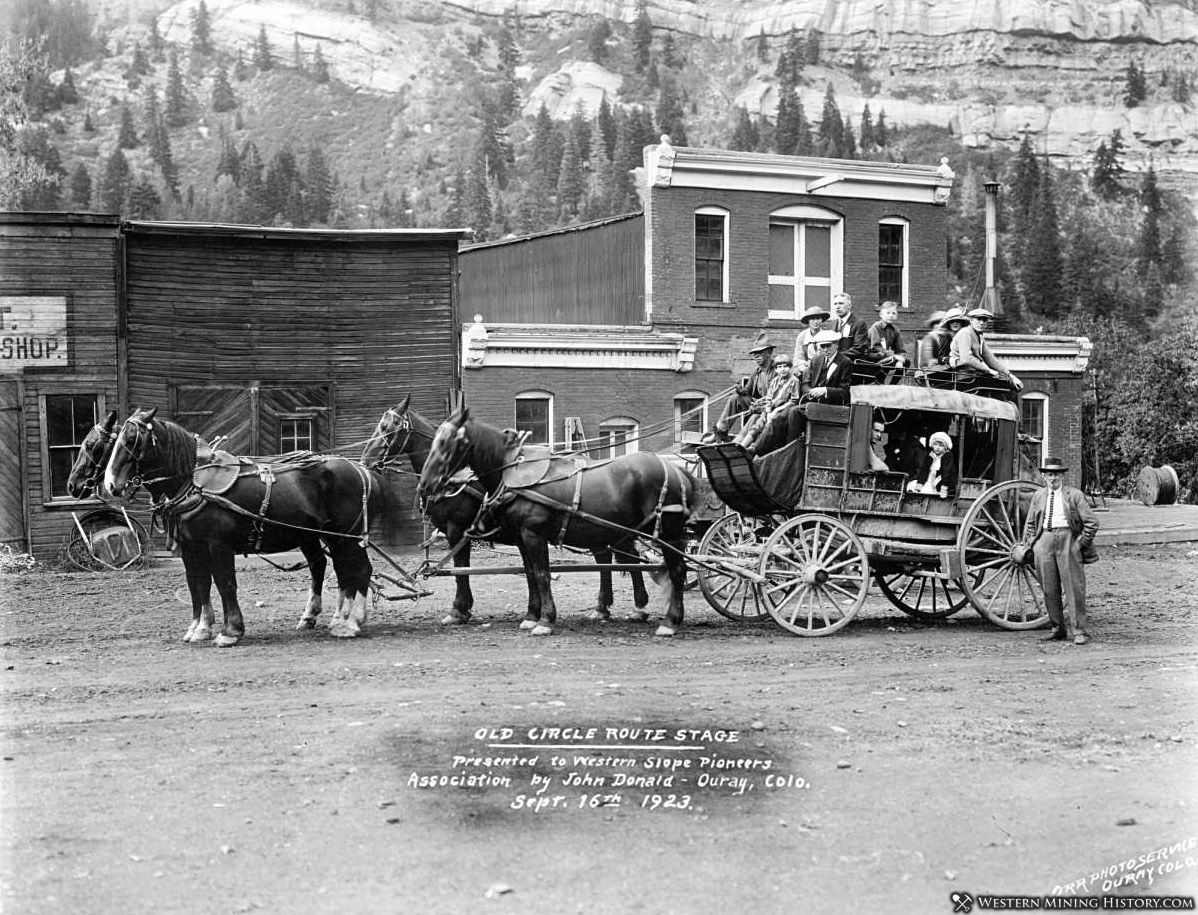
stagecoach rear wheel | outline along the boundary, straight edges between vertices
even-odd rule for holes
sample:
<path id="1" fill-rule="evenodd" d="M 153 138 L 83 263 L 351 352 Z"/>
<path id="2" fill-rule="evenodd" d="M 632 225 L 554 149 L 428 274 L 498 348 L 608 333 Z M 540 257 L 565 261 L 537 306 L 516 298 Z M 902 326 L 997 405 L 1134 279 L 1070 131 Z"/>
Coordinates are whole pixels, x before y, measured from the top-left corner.
<path id="1" fill-rule="evenodd" d="M 758 571 L 766 580 L 760 587 L 765 606 L 778 625 L 795 634 L 803 636 L 825 636 L 843 628 L 860 609 L 866 598 L 870 576 L 867 553 L 856 533 L 841 521 L 824 515 L 812 515 L 794 517 L 776 529 L 766 542 Z"/>
<path id="2" fill-rule="evenodd" d="M 119 571 L 142 566 L 150 543 L 150 536 L 144 525 L 134 517 L 113 509 L 102 508 L 85 513 L 72 523 L 63 546 L 63 557 L 78 569 L 89 572 Z"/>
<path id="3" fill-rule="evenodd" d="M 945 620 L 969 604 L 968 598 L 956 580 L 945 578 L 930 570 L 907 567 L 890 567 L 876 570 L 875 577 L 879 588 L 893 605 L 915 618 L 928 621 Z"/>
<path id="4" fill-rule="evenodd" d="M 738 622 L 759 622 L 768 619 L 769 615 L 762 602 L 758 587 L 751 580 L 732 571 L 724 571 L 714 565 L 693 563 L 700 589 L 711 607 L 726 618 Z M 713 522 L 700 542 L 697 551 L 698 556 L 715 556 L 750 570 L 757 566 L 763 538 L 756 532 L 753 522 L 735 513 L 729 513 Z"/>
<path id="5" fill-rule="evenodd" d="M 1003 483 L 986 490 L 972 505 L 963 520 L 958 545 L 966 570 L 959 583 L 972 604 L 985 619 L 1005 629 L 1018 630 L 1034 629 L 1046 624 L 1048 616 L 1040 583 L 1033 565 L 1019 565 L 1012 560 L 1011 551 L 1021 541 L 1031 499 L 1038 486 L 1028 481 L 1017 480 Z"/>

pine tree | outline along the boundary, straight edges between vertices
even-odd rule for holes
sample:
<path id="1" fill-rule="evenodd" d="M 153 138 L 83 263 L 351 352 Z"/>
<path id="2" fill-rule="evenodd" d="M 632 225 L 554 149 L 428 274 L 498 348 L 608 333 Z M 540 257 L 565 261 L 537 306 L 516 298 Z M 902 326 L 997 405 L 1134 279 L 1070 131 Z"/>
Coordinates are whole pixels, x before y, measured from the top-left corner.
<path id="1" fill-rule="evenodd" d="M 1041 183 L 1040 168 L 1033 149 L 1030 136 L 1025 132 L 1016 154 L 1011 189 L 1011 199 L 1015 217 L 1020 226 L 1027 226 L 1029 216 Z"/>
<path id="2" fill-rule="evenodd" d="M 632 132 L 632 120 L 625 112 L 618 111 L 616 117 L 616 141 L 612 156 L 613 187 L 612 196 L 612 206 L 614 211 L 619 212 L 634 209 L 638 202 L 632 170 L 641 164 L 642 158 L 641 147 L 636 145 Z"/>
<path id="3" fill-rule="evenodd" d="M 249 76 L 249 69 L 245 62 L 243 52 L 239 48 L 235 61 L 233 69 L 233 77 L 236 82 L 244 82 Z"/>
<path id="4" fill-rule="evenodd" d="M 329 69 L 321 50 L 321 46 L 317 44 L 313 52 L 312 73 L 314 80 L 319 84 L 327 84 L 330 79 Z"/>
<path id="5" fill-rule="evenodd" d="M 729 143 L 731 149 L 751 152 L 757 150 L 760 139 L 757 127 L 746 108 L 739 106 L 736 110 L 737 121 Z"/>
<path id="6" fill-rule="evenodd" d="M 117 140 L 117 149 L 128 149 L 135 148 L 141 144 L 135 130 L 131 111 L 125 104 L 121 109 L 120 121 Z"/>
<path id="7" fill-rule="evenodd" d="M 755 44 L 756 55 L 759 62 L 764 63 L 768 61 L 769 53 L 769 43 L 763 26 L 762 26 L 757 37 Z"/>
<path id="8" fill-rule="evenodd" d="M 159 105 L 155 88 L 151 85 L 146 90 L 143 105 L 143 128 L 142 132 L 143 140 L 153 155 L 153 151 L 161 147 L 166 141 L 166 129 L 164 121 Z"/>
<path id="9" fill-rule="evenodd" d="M 213 50 L 211 39 L 211 25 L 209 13 L 205 1 L 201 0 L 192 12 L 191 17 L 191 48 L 198 54 L 205 56 L 211 54 Z"/>
<path id="10" fill-rule="evenodd" d="M 466 181 L 463 169 L 459 166 L 455 174 L 454 183 L 450 191 L 448 204 L 442 219 L 444 225 L 454 228 L 461 228 L 466 226 L 465 208 L 464 202 L 465 188 Z"/>
<path id="11" fill-rule="evenodd" d="M 804 45 L 804 51 L 803 60 L 806 65 L 815 65 L 819 63 L 821 50 L 821 40 L 819 31 L 815 29 L 809 29 L 806 34 Z"/>
<path id="12" fill-rule="evenodd" d="M 842 154 L 845 159 L 859 159 L 859 154 L 856 139 L 851 124 L 846 122 L 844 125 L 843 150 Z"/>
<path id="13" fill-rule="evenodd" d="M 585 169 L 585 161 L 589 153 L 591 141 L 591 124 L 580 101 L 575 107 L 572 115 L 568 123 L 567 129 L 574 137 L 577 148 Z"/>
<path id="14" fill-rule="evenodd" d="M 1192 88 L 1186 73 L 1182 72 L 1177 75 L 1172 84 L 1172 99 L 1179 104 L 1186 105 L 1190 103 Z"/>
<path id="15" fill-rule="evenodd" d="M 1064 273 L 1059 219 L 1055 201 L 1051 171 L 1046 162 L 1040 169 L 1041 181 L 1033 207 L 1034 220 L 1029 232 L 1023 280 L 1026 301 L 1029 309 L 1049 318 L 1061 317 L 1065 300 L 1063 277 Z"/>
<path id="16" fill-rule="evenodd" d="M 886 124 L 884 109 L 880 109 L 874 125 L 873 138 L 877 147 L 882 148 L 889 146 L 890 142 L 889 129 Z"/>
<path id="17" fill-rule="evenodd" d="M 281 219 L 297 226 L 303 222 L 302 210 L 297 213 L 297 205 L 302 199 L 298 193 L 300 181 L 298 166 L 293 152 L 286 146 L 276 152 L 266 167 L 264 179 L 264 200 L 269 218 L 272 222 Z"/>
<path id="18" fill-rule="evenodd" d="M 64 73 L 63 80 L 59 85 L 57 89 L 58 99 L 60 106 L 75 104 L 79 102 L 79 94 L 74 79 L 72 70 L 68 67 Z"/>
<path id="19" fill-rule="evenodd" d="M 821 155 L 837 158 L 844 156 L 844 124 L 835 97 L 832 85 L 829 81 L 826 89 L 818 132 L 818 140 L 817 149 Z"/>
<path id="20" fill-rule="evenodd" d="M 127 215 L 134 219 L 155 219 L 159 217 L 162 204 L 162 198 L 150 180 L 142 175 L 138 175 L 136 179 L 132 182 L 129 191 L 127 206 Z"/>
<path id="21" fill-rule="evenodd" d="M 542 102 L 534 122 L 531 137 L 531 156 L 534 176 L 538 176 L 550 187 L 555 187 L 560 171 L 563 143 L 562 137 L 549 115 L 546 105 Z"/>
<path id="22" fill-rule="evenodd" d="M 247 141 L 240 152 L 239 159 L 239 167 L 241 178 L 242 199 L 238 219 L 243 222 L 254 224 L 265 223 L 271 215 L 267 211 L 267 205 L 264 177 L 264 168 L 258 149 L 252 141 Z"/>
<path id="23" fill-rule="evenodd" d="M 1137 270 L 1141 277 L 1146 276 L 1150 266 L 1155 265 L 1160 268 L 1162 259 L 1161 226 L 1162 202 L 1157 183 L 1154 167 L 1151 161 L 1141 183 L 1140 198 L 1141 210 L 1143 217 L 1138 238 L 1136 258 Z"/>
<path id="24" fill-rule="evenodd" d="M 273 69 L 272 55 L 264 24 L 262 24 L 254 44 L 253 63 L 258 71 L 263 72 Z"/>
<path id="25" fill-rule="evenodd" d="M 802 156 L 812 155 L 815 151 L 810 122 L 805 114 L 801 101 L 796 98 L 795 109 L 796 139 L 795 154 Z"/>
<path id="26" fill-rule="evenodd" d="M 804 44 L 802 36 L 796 28 L 792 26 L 787 36 L 785 53 L 790 69 L 788 76 L 791 82 L 796 85 L 800 82 L 805 56 Z"/>
<path id="27" fill-rule="evenodd" d="M 684 109 L 673 78 L 667 75 L 662 81 L 656 112 L 656 121 L 661 132 L 670 135 L 672 146 L 688 146 Z"/>
<path id="28" fill-rule="evenodd" d="M 1110 144 L 1105 141 L 1101 142 L 1095 153 L 1091 175 L 1091 187 L 1101 198 L 1112 199 L 1122 193 L 1121 178 L 1125 171 L 1119 158 L 1123 147 L 1121 132 L 1116 129 L 1109 138 Z"/>
<path id="29" fill-rule="evenodd" d="M 410 201 L 405 189 L 401 189 L 400 196 L 396 204 L 395 225 L 402 228 L 415 226 L 413 209 Z"/>
<path id="30" fill-rule="evenodd" d="M 234 183 L 239 185 L 241 181 L 240 157 L 234 144 L 228 136 L 223 136 L 222 141 L 221 153 L 214 177 L 218 180 L 223 174 L 231 177 Z"/>
<path id="31" fill-rule="evenodd" d="M 597 218 L 608 215 L 612 212 L 612 202 L 614 195 L 612 165 L 602 133 L 597 129 L 591 132 L 591 145 L 588 156 L 590 168 L 585 207 L 588 218 Z"/>
<path id="32" fill-rule="evenodd" d="M 96 129 L 89 110 L 85 112 L 82 128 L 83 131 L 88 134 L 93 134 Z"/>
<path id="33" fill-rule="evenodd" d="M 80 162 L 74 170 L 71 176 L 70 185 L 71 202 L 74 207 L 86 211 L 91 205 L 92 183 L 88 169 Z"/>
<path id="34" fill-rule="evenodd" d="M 616 120 L 608 103 L 606 93 L 604 93 L 599 104 L 595 121 L 595 130 L 602 136 L 605 155 L 610 159 L 614 156 L 616 139 Z"/>
<path id="35" fill-rule="evenodd" d="M 304 172 L 305 210 L 311 222 L 327 224 L 333 204 L 333 191 L 334 181 L 322 151 L 314 145 L 309 148 Z"/>
<path id="36" fill-rule="evenodd" d="M 234 110 L 238 105 L 224 65 L 222 64 L 218 68 L 214 78 L 211 99 L 212 109 L 216 112 L 223 112 Z"/>
<path id="37" fill-rule="evenodd" d="M 187 124 L 189 120 L 187 98 L 179 65 L 177 52 L 173 50 L 169 54 L 167 82 L 164 94 L 164 117 L 168 127 L 179 127 Z"/>
<path id="38" fill-rule="evenodd" d="M 490 105 L 484 103 L 482 111 L 482 123 L 479 139 L 487 165 L 487 176 L 494 178 L 501 187 L 506 187 L 509 165 L 514 164 L 514 155 L 506 136 L 506 132 L 499 127 Z"/>
<path id="39" fill-rule="evenodd" d="M 582 162 L 576 134 L 567 130 L 557 186 L 557 197 L 562 218 L 567 219 L 578 215 L 584 189 Z"/>
<path id="40" fill-rule="evenodd" d="M 793 84 L 786 80 L 780 88 L 776 117 L 775 148 L 778 153 L 785 155 L 795 155 L 798 148 L 799 123 L 798 118 L 799 102 Z"/>
<path id="41" fill-rule="evenodd" d="M 664 67 L 674 69 L 681 68 L 683 61 L 678 55 L 674 35 L 670 32 L 666 32 L 661 43 L 661 62 Z"/>
<path id="42" fill-rule="evenodd" d="M 587 43 L 589 55 L 592 61 L 602 64 L 606 61 L 609 52 L 608 43 L 612 35 L 610 24 L 606 18 L 601 16 L 588 33 Z"/>
<path id="43" fill-rule="evenodd" d="M 165 43 L 158 29 L 156 18 L 151 18 L 149 34 L 147 40 L 148 46 L 153 60 L 160 62 L 165 59 L 164 57 Z"/>
<path id="44" fill-rule="evenodd" d="M 104 175 L 99 190 L 99 201 L 105 212 L 120 214 L 124 208 L 125 200 L 130 190 L 131 172 L 126 158 L 122 150 L 116 149 L 106 160 Z"/>
<path id="45" fill-rule="evenodd" d="M 638 0 L 637 7 L 637 13 L 633 28 L 633 56 L 636 72 L 644 73 L 649 69 L 652 53 L 652 24 L 648 15 L 646 0 Z"/>
<path id="46" fill-rule="evenodd" d="M 864 107 L 860 124 L 860 134 L 859 147 L 863 153 L 869 153 L 875 148 L 876 144 L 874 133 L 874 127 L 869 105 L 867 101 Z"/>
<path id="47" fill-rule="evenodd" d="M 1123 94 L 1123 102 L 1126 108 L 1135 108 L 1147 97 L 1147 84 L 1145 74 L 1133 59 L 1128 64 L 1125 74 L 1125 82 Z"/>

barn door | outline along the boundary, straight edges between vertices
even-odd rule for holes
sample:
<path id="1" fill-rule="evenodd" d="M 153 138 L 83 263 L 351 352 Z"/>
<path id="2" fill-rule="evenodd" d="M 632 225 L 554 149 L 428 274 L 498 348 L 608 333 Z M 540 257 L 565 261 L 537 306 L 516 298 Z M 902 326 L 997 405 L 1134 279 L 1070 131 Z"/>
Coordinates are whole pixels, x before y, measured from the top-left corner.
<path id="1" fill-rule="evenodd" d="M 20 390 L 16 382 L 0 382 L 0 542 L 23 552 L 27 549 L 24 513 L 22 474 L 22 450 Z"/>
<path id="2" fill-rule="evenodd" d="M 176 385 L 172 390 L 174 420 L 190 432 L 197 434 L 207 442 L 218 436 L 228 436 L 227 442 L 221 447 L 234 454 L 256 454 L 249 389 L 244 387 L 220 386 L 198 386 Z"/>
<path id="3" fill-rule="evenodd" d="M 178 423 L 208 441 L 217 436 L 228 436 L 223 449 L 236 454 L 251 455 L 270 455 L 299 450 L 325 451 L 332 445 L 332 394 L 330 385 L 307 385 L 267 387 L 177 385 L 172 389 L 173 415 Z"/>

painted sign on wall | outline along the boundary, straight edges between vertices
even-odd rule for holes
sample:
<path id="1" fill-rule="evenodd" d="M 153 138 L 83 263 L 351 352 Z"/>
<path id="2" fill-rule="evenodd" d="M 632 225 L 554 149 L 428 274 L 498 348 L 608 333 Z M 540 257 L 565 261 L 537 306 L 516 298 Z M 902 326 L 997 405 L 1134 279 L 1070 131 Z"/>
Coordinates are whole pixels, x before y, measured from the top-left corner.
<path id="1" fill-rule="evenodd" d="M 0 374 L 16 374 L 30 367 L 65 367 L 68 362 L 67 310 L 66 298 L 61 296 L 0 296 Z"/>

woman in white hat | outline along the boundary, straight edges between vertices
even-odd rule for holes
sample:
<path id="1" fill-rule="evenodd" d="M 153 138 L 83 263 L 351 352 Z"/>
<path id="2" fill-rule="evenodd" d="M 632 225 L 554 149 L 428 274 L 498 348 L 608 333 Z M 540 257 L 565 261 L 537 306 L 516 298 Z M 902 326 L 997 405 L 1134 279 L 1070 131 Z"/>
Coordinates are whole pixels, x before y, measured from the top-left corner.
<path id="1" fill-rule="evenodd" d="M 820 331 L 825 321 L 829 319 L 830 312 L 818 306 L 810 306 L 802 314 L 799 319 L 805 328 L 797 334 L 792 360 L 796 377 L 806 370 L 811 360 L 818 351 L 818 347 L 814 342 L 816 334 Z"/>
<path id="2" fill-rule="evenodd" d="M 955 493 L 958 477 L 957 470 L 952 453 L 952 441 L 948 434 L 941 430 L 932 434 L 928 441 L 929 451 L 922 464 L 916 477 L 907 484 L 907 491 L 914 493 L 938 494 L 941 498 L 947 498 Z"/>

